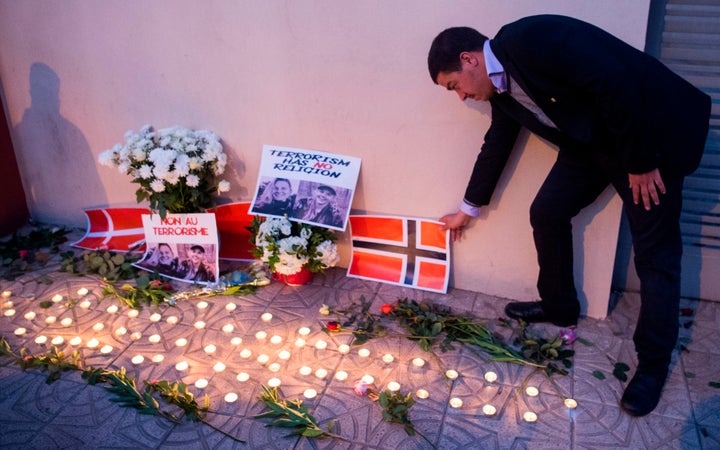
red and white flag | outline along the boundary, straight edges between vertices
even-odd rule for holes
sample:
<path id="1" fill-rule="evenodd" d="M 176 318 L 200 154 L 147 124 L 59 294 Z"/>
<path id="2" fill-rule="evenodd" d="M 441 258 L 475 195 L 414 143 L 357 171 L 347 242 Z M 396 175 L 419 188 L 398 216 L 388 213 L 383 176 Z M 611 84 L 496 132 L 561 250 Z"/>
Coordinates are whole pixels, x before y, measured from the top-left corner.
<path id="1" fill-rule="evenodd" d="M 255 246 L 250 242 L 251 238 L 251 232 L 247 229 L 251 224 L 254 216 L 248 213 L 251 202 L 239 202 L 235 203 L 222 205 L 208 210 L 208 212 L 215 212 L 220 245 L 219 250 L 219 258 L 233 260 L 254 260 L 252 252 Z"/>
<path id="2" fill-rule="evenodd" d="M 425 290 L 443 293 L 447 292 L 450 269 L 450 260 L 449 231 L 441 229 L 443 223 L 431 220 L 386 216 L 372 216 L 350 215 L 352 247 L 352 258 L 348 269 L 347 276 L 383 282 Z"/>
<path id="3" fill-rule="evenodd" d="M 145 237 L 141 215 L 151 213 L 148 208 L 99 208 L 85 210 L 88 222 L 86 234 L 82 239 L 72 244 L 76 247 L 90 250 L 103 249 L 125 252 L 132 251 L 145 252 L 145 247 L 144 241 Z"/>

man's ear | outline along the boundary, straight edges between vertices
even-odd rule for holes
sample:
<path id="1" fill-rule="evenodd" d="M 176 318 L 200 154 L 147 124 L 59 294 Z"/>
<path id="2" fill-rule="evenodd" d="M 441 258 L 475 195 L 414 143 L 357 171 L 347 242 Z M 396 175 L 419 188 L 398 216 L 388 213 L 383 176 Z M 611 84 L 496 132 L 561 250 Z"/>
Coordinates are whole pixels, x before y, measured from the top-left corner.
<path id="1" fill-rule="evenodd" d="M 461 64 L 468 64 L 472 66 L 478 65 L 477 64 L 477 58 L 475 54 L 467 51 L 460 54 L 460 58 Z"/>

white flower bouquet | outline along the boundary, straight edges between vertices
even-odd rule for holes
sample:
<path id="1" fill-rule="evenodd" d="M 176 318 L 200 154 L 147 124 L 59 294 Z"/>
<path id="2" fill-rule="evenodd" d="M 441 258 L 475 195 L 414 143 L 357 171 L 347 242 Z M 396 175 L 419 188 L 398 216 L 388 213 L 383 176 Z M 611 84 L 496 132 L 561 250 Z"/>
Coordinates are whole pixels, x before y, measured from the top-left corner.
<path id="1" fill-rule="evenodd" d="M 336 237 L 333 231 L 325 228 L 291 221 L 286 218 L 271 217 L 263 220 L 256 216 L 249 229 L 252 233 L 252 238 L 255 245 L 254 256 L 266 263 L 271 272 L 283 275 L 292 275 L 298 273 L 304 268 L 314 273 L 321 272 L 326 268 L 335 266 L 339 260 L 335 243 Z"/>
<path id="2" fill-rule="evenodd" d="M 99 155 L 99 163 L 105 166 L 117 168 L 119 172 L 133 177 L 133 182 L 141 185 L 136 192 L 137 203 L 149 199 L 151 211 L 158 212 L 163 219 L 167 213 L 198 213 L 214 206 L 214 195 L 219 192 L 227 192 L 230 187 L 229 182 L 216 180 L 218 176 L 224 173 L 227 162 L 227 157 L 217 136 L 212 132 L 205 130 L 192 130 L 179 126 L 161 129 L 155 132 L 151 126 L 146 125 L 137 134 L 129 130 L 125 135 L 125 145 L 117 144 Z"/>

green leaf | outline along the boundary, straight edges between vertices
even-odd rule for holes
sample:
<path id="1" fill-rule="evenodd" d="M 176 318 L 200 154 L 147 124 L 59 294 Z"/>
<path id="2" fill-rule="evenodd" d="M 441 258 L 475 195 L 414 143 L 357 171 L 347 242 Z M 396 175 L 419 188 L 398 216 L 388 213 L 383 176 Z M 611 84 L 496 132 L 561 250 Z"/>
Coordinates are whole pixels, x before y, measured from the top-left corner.
<path id="1" fill-rule="evenodd" d="M 596 370 L 592 372 L 593 377 L 597 378 L 599 380 L 603 380 L 606 378 L 602 371 L 598 371 L 600 370 Z"/>
<path id="2" fill-rule="evenodd" d="M 720 382 L 710 381 L 709 383 L 708 381 L 708 386 L 714 388 L 720 388 Z"/>

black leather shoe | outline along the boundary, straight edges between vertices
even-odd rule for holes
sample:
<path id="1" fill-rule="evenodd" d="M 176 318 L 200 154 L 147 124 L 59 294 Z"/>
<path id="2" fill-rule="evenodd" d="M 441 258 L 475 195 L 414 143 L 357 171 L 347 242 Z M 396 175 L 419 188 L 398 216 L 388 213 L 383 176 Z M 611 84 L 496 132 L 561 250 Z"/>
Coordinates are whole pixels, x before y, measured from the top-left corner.
<path id="1" fill-rule="evenodd" d="M 638 371 L 633 377 L 625 390 L 621 400 L 621 406 L 629 415 L 637 417 L 645 416 L 655 409 L 659 401 L 660 397 L 667 375 L 656 374 L 640 371 Z"/>
<path id="2" fill-rule="evenodd" d="M 515 319 L 522 320 L 529 323 L 540 322 L 549 322 L 555 325 L 565 327 L 575 325 L 577 324 L 577 316 L 567 317 L 551 317 L 546 314 L 543 309 L 540 302 L 511 302 L 505 306 L 505 314 L 509 317 Z"/>

